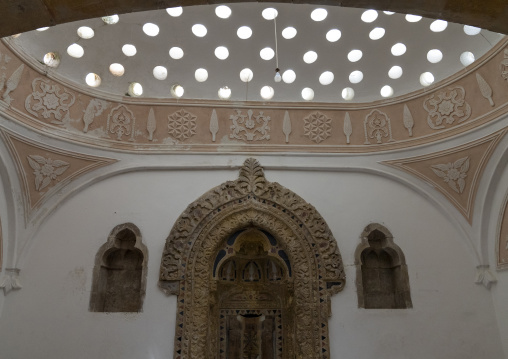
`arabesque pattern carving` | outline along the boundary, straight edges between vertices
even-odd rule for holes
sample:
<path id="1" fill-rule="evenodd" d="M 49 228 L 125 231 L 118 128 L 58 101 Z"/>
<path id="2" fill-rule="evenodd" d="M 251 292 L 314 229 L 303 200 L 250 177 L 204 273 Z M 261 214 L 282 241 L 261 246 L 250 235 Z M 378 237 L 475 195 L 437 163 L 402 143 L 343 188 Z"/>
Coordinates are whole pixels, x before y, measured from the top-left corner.
<path id="1" fill-rule="evenodd" d="M 265 116 L 262 110 L 253 118 L 254 113 L 252 110 L 248 110 L 246 115 L 242 114 L 242 110 L 235 110 L 236 114 L 229 116 L 233 124 L 229 127 L 233 131 L 230 135 L 230 139 L 237 139 L 247 141 L 251 141 L 270 140 L 270 128 L 268 124 L 271 119 L 270 116 Z"/>
<path id="2" fill-rule="evenodd" d="M 304 133 L 308 138 L 316 143 L 320 143 L 330 137 L 332 128 L 331 123 L 331 118 L 329 118 L 324 114 L 320 112 L 314 112 L 304 118 Z"/>
<path id="3" fill-rule="evenodd" d="M 25 107 L 27 111 L 36 117 L 39 117 L 39 111 L 44 119 L 54 118 L 50 122 L 57 125 L 62 125 L 70 121 L 69 113 L 70 107 L 75 103 L 75 95 L 65 89 L 60 89 L 60 86 L 53 84 L 48 80 L 41 78 L 36 78 L 32 83 L 32 88 L 33 92 L 25 99 Z"/>
<path id="4" fill-rule="evenodd" d="M 109 133 L 116 134 L 116 140 L 122 140 L 123 135 L 130 136 L 129 141 L 134 141 L 135 119 L 133 112 L 123 105 L 119 105 L 111 110 L 110 114 L 108 116 L 107 126 L 107 130 Z"/>
<path id="5" fill-rule="evenodd" d="M 37 155 L 30 155 L 26 157 L 30 166 L 34 170 L 33 173 L 35 177 L 35 189 L 40 192 L 50 184 L 52 180 L 55 180 L 69 168 L 70 164 L 67 162 L 60 160 L 54 160 Z"/>
<path id="6" fill-rule="evenodd" d="M 466 184 L 465 179 L 467 175 L 467 171 L 469 170 L 469 157 L 465 157 L 461 158 L 452 163 L 432 165 L 431 168 L 434 173 L 439 177 L 443 179 L 455 192 L 459 193 L 463 193 Z"/>
<path id="7" fill-rule="evenodd" d="M 214 306 L 210 294 L 214 289 L 210 280 L 210 265 L 218 249 L 229 236 L 241 229 L 253 227 L 269 231 L 285 249 L 293 266 L 293 302 L 294 314 L 286 324 L 294 329 L 284 340 L 285 348 L 282 358 L 308 358 L 317 359 L 330 358 L 328 331 L 329 303 L 331 295 L 343 289 L 345 282 L 345 276 L 341 256 L 335 240 L 326 223 L 314 207 L 292 192 L 277 183 L 268 182 L 259 163 L 253 159 L 247 159 L 240 171 L 239 178 L 214 188 L 194 202 L 185 210 L 175 224 L 166 242 L 161 264 L 159 286 L 168 293 L 178 295 L 178 305 L 175 338 L 175 358 L 216 358 L 219 352 L 217 319 L 211 313 Z"/>
<path id="8" fill-rule="evenodd" d="M 471 107 L 465 100 L 465 90 L 461 85 L 438 92 L 425 99 L 423 106 L 428 113 L 427 120 L 428 125 L 433 129 L 442 129 L 446 127 L 446 125 L 453 125 L 456 120 L 458 124 L 465 121 L 471 116 Z"/>
<path id="9" fill-rule="evenodd" d="M 376 143 L 380 145 L 383 141 L 383 138 L 388 138 L 388 142 L 393 142 L 394 140 L 392 136 L 391 121 L 388 115 L 378 110 L 372 110 L 366 117 L 364 121 L 365 140 L 365 144 L 370 144 L 370 139 L 376 139 Z"/>
<path id="10" fill-rule="evenodd" d="M 196 134 L 196 122 L 197 116 L 190 113 L 183 109 L 181 109 L 168 116 L 168 124 L 169 134 L 174 138 L 181 141 L 185 140 L 191 137 Z"/>

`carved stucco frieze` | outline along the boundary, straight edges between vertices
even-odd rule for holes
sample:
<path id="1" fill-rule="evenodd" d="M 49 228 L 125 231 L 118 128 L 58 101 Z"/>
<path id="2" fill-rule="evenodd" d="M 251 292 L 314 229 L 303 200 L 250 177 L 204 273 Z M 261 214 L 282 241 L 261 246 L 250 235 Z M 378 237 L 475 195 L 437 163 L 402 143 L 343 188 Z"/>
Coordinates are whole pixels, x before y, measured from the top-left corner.
<path id="1" fill-rule="evenodd" d="M 133 112 L 126 107 L 126 106 L 122 104 L 112 109 L 108 116 L 107 125 L 107 132 L 116 135 L 116 140 L 122 140 L 125 134 L 129 141 L 134 141 L 135 129 L 135 118 Z"/>
<path id="2" fill-rule="evenodd" d="M 317 111 L 310 114 L 304 118 L 304 134 L 311 140 L 316 143 L 319 143 L 325 140 L 331 136 L 332 120 L 321 112 Z"/>
<path id="3" fill-rule="evenodd" d="M 375 139 L 377 144 L 383 143 L 383 138 L 386 138 L 388 142 L 394 142 L 392 135 L 391 121 L 387 114 L 383 112 L 376 109 L 371 111 L 366 117 L 364 121 L 365 143 L 363 144 L 370 144 L 370 139 Z"/>
<path id="4" fill-rule="evenodd" d="M 461 86 L 455 86 L 455 87 L 440 91 L 426 98 L 423 104 L 424 109 L 428 112 L 427 121 L 430 128 L 435 129 L 443 129 L 450 125 L 459 124 L 467 120 L 471 115 L 471 107 L 465 99 L 465 89 Z"/>
<path id="5" fill-rule="evenodd" d="M 183 141 L 188 139 L 196 134 L 196 124 L 197 116 L 183 109 L 180 110 L 175 112 L 168 116 L 168 131 L 170 136 L 179 141 Z"/>
<path id="6" fill-rule="evenodd" d="M 109 105 L 106 101 L 98 99 L 91 99 L 84 111 L 83 120 L 84 124 L 83 133 L 87 133 L 91 124 L 93 123 L 95 117 L 100 116 L 103 112 Z"/>
<path id="7" fill-rule="evenodd" d="M 265 115 L 263 111 L 261 111 L 255 116 L 253 111 L 249 109 L 245 115 L 242 110 L 235 110 L 235 114 L 229 116 L 231 121 L 232 121 L 230 138 L 245 141 L 253 141 L 270 140 L 270 130 L 269 121 L 271 120 L 270 116 Z"/>

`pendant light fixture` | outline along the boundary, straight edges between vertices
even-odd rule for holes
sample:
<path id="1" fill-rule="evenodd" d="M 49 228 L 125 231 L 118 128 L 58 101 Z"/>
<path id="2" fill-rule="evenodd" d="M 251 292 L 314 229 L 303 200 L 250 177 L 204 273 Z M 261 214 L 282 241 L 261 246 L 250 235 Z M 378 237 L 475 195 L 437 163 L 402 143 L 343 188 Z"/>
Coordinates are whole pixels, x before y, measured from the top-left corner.
<path id="1" fill-rule="evenodd" d="M 274 14 L 274 26 L 275 46 L 275 50 L 276 66 L 274 80 L 276 82 L 281 82 L 282 78 L 280 72 L 280 70 L 278 66 L 278 48 L 277 35 L 277 31 L 276 20 L 277 14 Z"/>

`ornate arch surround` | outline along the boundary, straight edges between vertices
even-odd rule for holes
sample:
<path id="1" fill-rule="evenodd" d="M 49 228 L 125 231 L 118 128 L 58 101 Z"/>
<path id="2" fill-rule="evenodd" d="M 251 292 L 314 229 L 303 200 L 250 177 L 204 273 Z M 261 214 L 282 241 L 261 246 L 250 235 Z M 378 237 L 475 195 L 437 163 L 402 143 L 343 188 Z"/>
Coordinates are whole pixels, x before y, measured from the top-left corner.
<path id="1" fill-rule="evenodd" d="M 174 358 L 222 358 L 219 342 L 219 320 L 214 302 L 216 287 L 212 270 L 217 253 L 230 236 L 242 229 L 253 228 L 268 232 L 274 237 L 280 247 L 285 249 L 292 267 L 292 274 L 288 281 L 291 305 L 287 310 L 282 353 L 279 358 L 329 358 L 328 318 L 330 314 L 330 296 L 342 290 L 345 284 L 345 276 L 341 256 L 336 242 L 327 224 L 315 208 L 296 194 L 277 183 L 266 181 L 261 165 L 254 159 L 250 158 L 245 161 L 237 180 L 226 182 L 212 189 L 188 206 L 176 222 L 167 239 L 161 262 L 159 286 L 168 294 L 178 295 L 178 303 L 176 323 Z"/>

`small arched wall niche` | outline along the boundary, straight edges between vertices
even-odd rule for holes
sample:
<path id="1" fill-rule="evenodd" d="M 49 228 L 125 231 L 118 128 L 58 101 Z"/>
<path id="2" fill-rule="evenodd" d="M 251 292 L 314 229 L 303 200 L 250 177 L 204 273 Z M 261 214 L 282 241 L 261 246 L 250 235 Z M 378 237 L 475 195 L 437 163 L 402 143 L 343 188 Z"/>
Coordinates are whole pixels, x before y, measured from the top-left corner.
<path id="1" fill-rule="evenodd" d="M 377 223 L 372 223 L 365 228 L 361 236 L 361 242 L 355 253 L 355 262 L 357 270 L 357 274 L 356 281 L 359 307 L 369 309 L 401 309 L 412 308 L 412 303 L 410 294 L 409 279 L 404 255 L 402 251 L 393 241 L 393 237 L 387 228 Z"/>
<path id="2" fill-rule="evenodd" d="M 267 182 L 259 162 L 247 158 L 236 181 L 229 181 L 211 190 L 190 205 L 176 222 L 167 240 L 161 263 L 159 286 L 168 294 L 178 295 L 174 356 L 179 359 L 202 358 L 223 359 L 241 357 L 284 359 L 304 358 L 329 359 L 328 318 L 330 314 L 330 296 L 342 290 L 345 284 L 345 276 L 341 256 L 335 240 L 327 224 L 314 207 L 289 190 L 276 183 Z"/>
<path id="3" fill-rule="evenodd" d="M 92 289 L 89 309 L 93 312 L 141 312 L 146 289 L 146 280 L 148 256 L 147 248 L 142 242 L 141 232 L 133 223 L 125 223 L 115 227 L 110 234 L 106 243 L 101 246 L 96 256 L 93 277 Z"/>

